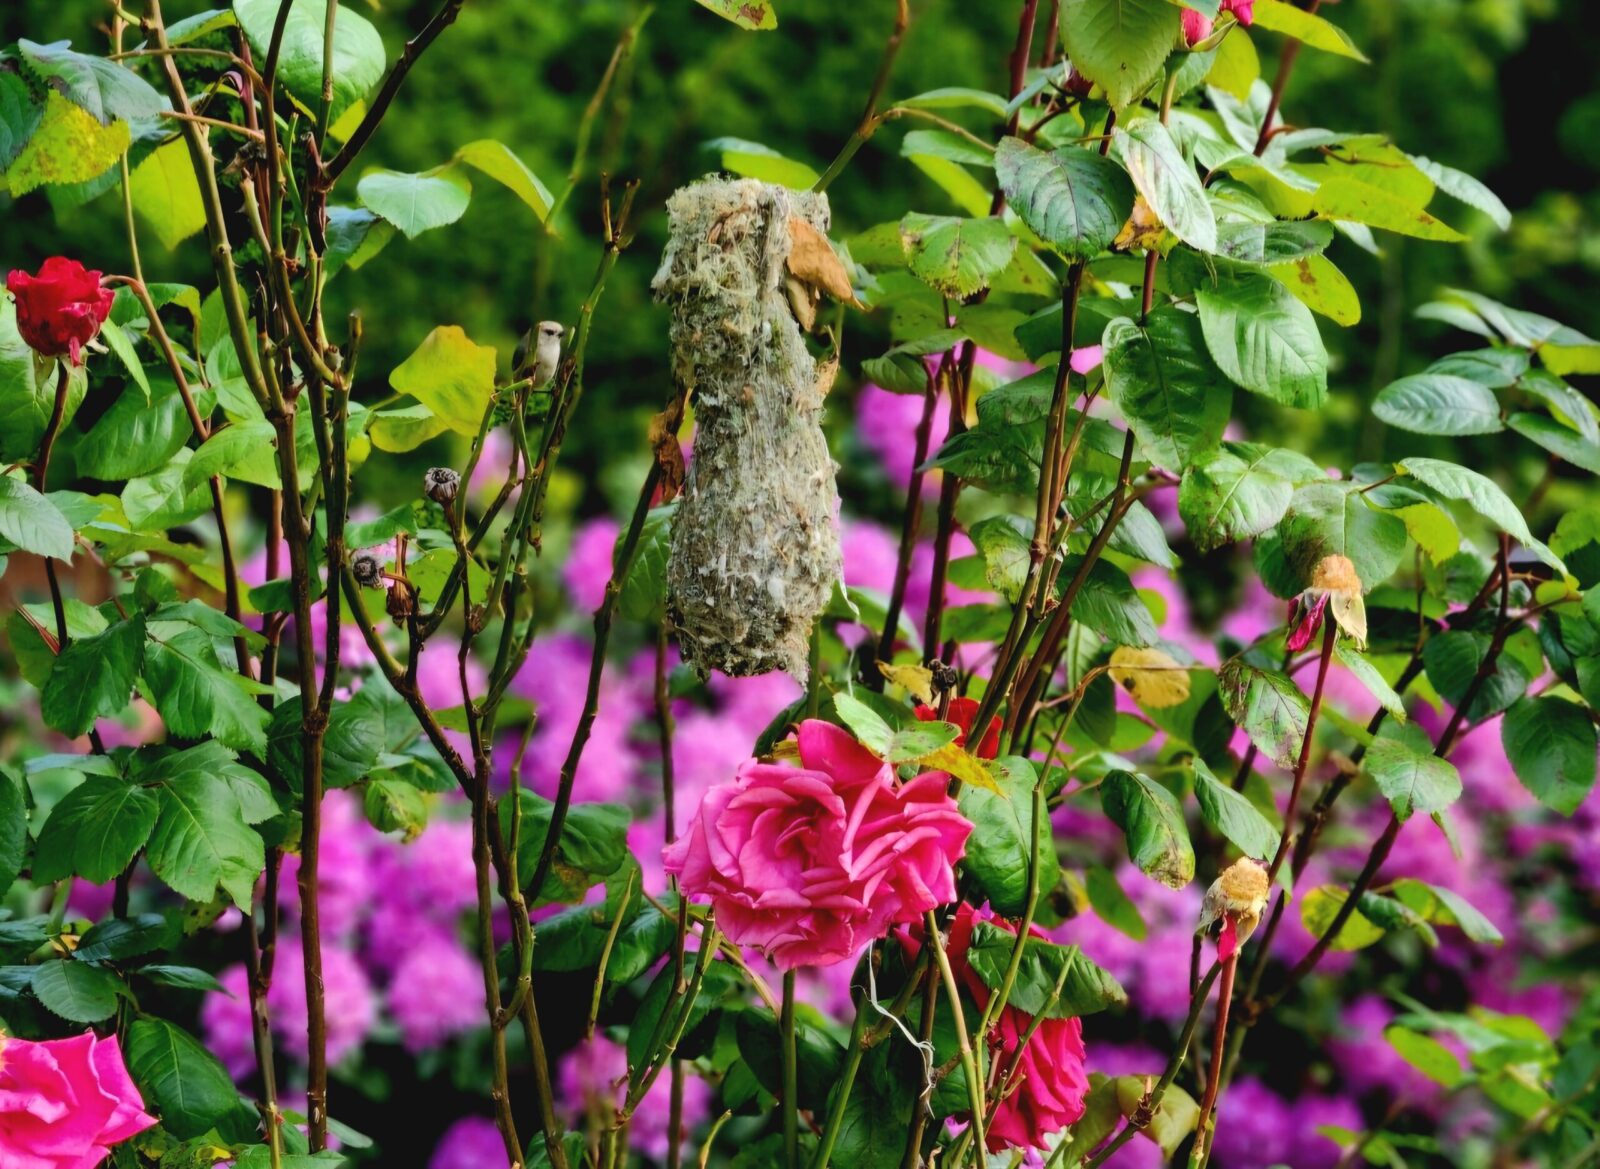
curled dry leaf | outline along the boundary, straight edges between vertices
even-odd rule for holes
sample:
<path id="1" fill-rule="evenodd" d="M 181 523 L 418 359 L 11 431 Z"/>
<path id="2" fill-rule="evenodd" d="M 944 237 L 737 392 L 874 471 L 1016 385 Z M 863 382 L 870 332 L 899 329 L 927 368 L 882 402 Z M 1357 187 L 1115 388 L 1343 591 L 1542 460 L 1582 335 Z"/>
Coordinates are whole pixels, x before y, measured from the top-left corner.
<path id="1" fill-rule="evenodd" d="M 786 262 L 789 272 L 800 281 L 824 292 L 843 302 L 858 305 L 848 273 L 825 235 L 804 219 L 794 217 L 789 223 L 791 246 Z"/>
<path id="2" fill-rule="evenodd" d="M 1131 216 L 1119 232 L 1112 245 L 1114 250 L 1123 251 L 1155 248 L 1166 229 L 1154 211 L 1142 196 L 1136 196 Z"/>
<path id="3" fill-rule="evenodd" d="M 1120 646 L 1113 651 L 1110 661 L 1110 673 L 1113 680 L 1128 691 L 1141 706 L 1152 709 L 1159 709 L 1178 705 L 1190 698 L 1191 686 L 1188 669 L 1159 648 Z"/>

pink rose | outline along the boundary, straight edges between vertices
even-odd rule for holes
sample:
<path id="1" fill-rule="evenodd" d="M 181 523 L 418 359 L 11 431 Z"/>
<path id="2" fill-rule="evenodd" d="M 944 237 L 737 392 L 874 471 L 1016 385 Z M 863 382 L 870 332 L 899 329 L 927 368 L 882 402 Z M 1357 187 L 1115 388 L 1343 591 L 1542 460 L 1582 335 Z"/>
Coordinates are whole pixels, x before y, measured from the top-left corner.
<path id="1" fill-rule="evenodd" d="M 1181 16 L 1182 30 L 1186 45 L 1192 46 L 1209 36 L 1212 31 L 1213 23 L 1211 19 L 1192 9 L 1183 9 Z"/>
<path id="2" fill-rule="evenodd" d="M 706 792 L 685 834 L 663 851 L 665 869 L 679 877 L 684 894 L 710 899 L 720 928 L 734 942 L 755 947 L 783 969 L 828 965 L 854 958 L 867 944 L 956 896 L 953 865 L 961 859 L 971 827 L 947 792 L 948 775 L 929 771 L 902 785 L 889 767 L 835 725 L 811 719 L 799 725 L 800 768 L 746 760 L 733 779 Z"/>
<path id="3" fill-rule="evenodd" d="M 101 1039 L 90 1031 L 69 1039 L 35 1042 L 6 1037 L 0 1044 L 0 1164 L 27 1169 L 93 1169 L 109 1155 L 110 1147 L 155 1125 L 155 1119 L 144 1112 L 142 1096 L 128 1075 L 116 1036 Z"/>
<path id="4" fill-rule="evenodd" d="M 1085 1068 L 1086 1054 L 1079 1018 L 1045 1018 L 1034 1027 L 1034 1018 L 1008 1002 L 986 1037 L 992 1066 L 1002 1074 L 1014 1066 L 1005 1094 L 989 1119 L 985 1142 L 990 1153 L 1013 1148 L 1044 1150 L 1047 1138 L 1081 1118 L 1090 1086 Z M 947 929 L 946 951 L 953 973 L 980 1010 L 986 1007 L 991 991 L 967 960 L 974 927 L 980 920 L 1014 933 L 1015 926 L 986 909 L 978 910 L 963 902 Z M 907 952 L 915 957 L 926 937 L 919 925 L 904 935 Z M 1030 935 L 1047 937 L 1035 926 Z"/>
<path id="5" fill-rule="evenodd" d="M 1225 13 L 1230 11 L 1241 25 L 1250 26 L 1253 21 L 1253 8 L 1254 0 L 1221 0 L 1220 11 Z"/>

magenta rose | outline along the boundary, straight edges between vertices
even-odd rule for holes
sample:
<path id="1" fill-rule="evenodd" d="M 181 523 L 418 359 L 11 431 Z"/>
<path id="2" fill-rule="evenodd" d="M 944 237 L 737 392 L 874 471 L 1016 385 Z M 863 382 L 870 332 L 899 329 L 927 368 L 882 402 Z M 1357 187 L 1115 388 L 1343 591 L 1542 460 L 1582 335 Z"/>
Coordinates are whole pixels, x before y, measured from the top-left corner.
<path id="1" fill-rule="evenodd" d="M 900 784 L 890 768 L 835 725 L 809 719 L 798 728 L 801 767 L 745 761 L 733 780 L 708 790 L 685 834 L 663 851 L 665 870 L 678 876 L 685 895 L 711 900 L 720 929 L 734 942 L 755 947 L 783 969 L 830 965 L 855 957 L 869 942 L 884 937 L 893 925 L 915 921 L 930 909 L 956 899 L 953 865 L 961 859 L 971 826 L 948 793 L 948 775 L 932 771 Z"/>
<path id="2" fill-rule="evenodd" d="M 36 275 L 14 269 L 7 278 L 7 287 L 16 300 L 16 320 L 19 333 L 32 349 L 44 356 L 68 355 L 73 364 L 79 364 L 81 348 L 95 337 L 109 314 L 114 298 L 113 292 L 101 285 L 101 272 L 87 269 L 76 260 L 58 256 L 46 259 Z"/>
<path id="3" fill-rule="evenodd" d="M 93 1169 L 109 1155 L 111 1147 L 155 1125 L 155 1119 L 144 1112 L 141 1095 L 129 1076 L 115 1035 L 101 1040 L 91 1031 L 69 1039 L 35 1042 L 12 1038 L 0 1039 L 0 1164 L 35 1169 Z"/>

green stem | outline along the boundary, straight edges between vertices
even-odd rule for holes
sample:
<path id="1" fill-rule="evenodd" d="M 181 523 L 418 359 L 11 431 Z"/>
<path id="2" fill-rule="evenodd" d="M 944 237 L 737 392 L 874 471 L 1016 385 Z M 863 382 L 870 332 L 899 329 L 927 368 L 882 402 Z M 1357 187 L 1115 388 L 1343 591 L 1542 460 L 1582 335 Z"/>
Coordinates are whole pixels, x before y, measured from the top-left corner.
<path id="1" fill-rule="evenodd" d="M 798 1087 L 795 1006 L 796 975 L 792 969 L 784 973 L 782 983 L 782 1008 L 779 1021 L 782 1047 L 782 1082 L 781 1105 L 783 1122 L 784 1162 L 787 1169 L 798 1169 Z"/>

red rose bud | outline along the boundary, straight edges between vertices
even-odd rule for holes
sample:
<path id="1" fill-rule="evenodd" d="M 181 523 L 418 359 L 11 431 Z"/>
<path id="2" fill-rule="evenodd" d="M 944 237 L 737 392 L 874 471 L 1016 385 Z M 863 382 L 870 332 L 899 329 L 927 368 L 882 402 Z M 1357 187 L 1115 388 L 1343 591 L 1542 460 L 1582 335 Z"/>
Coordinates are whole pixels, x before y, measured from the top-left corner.
<path id="1" fill-rule="evenodd" d="M 76 260 L 58 256 L 46 259 L 35 276 L 16 269 L 8 274 L 7 287 L 15 299 L 17 326 L 22 337 L 35 352 L 48 357 L 67 355 L 73 364 L 79 364 L 81 350 L 98 332 L 109 314 L 114 298 L 113 292 L 100 284 L 102 272 L 86 269 Z"/>
<path id="2" fill-rule="evenodd" d="M 1254 0 L 1221 0 L 1220 11 L 1226 13 L 1232 13 L 1240 25 L 1250 26 L 1253 21 L 1253 8 Z"/>
<path id="3" fill-rule="evenodd" d="M 955 741 L 956 746 L 967 747 L 974 720 L 978 712 L 979 702 L 969 697 L 957 697 L 952 700 L 944 720 L 956 725 L 961 731 Z M 1001 720 L 995 715 L 981 740 L 975 748 L 970 748 L 972 754 L 981 759 L 992 759 L 998 756 Z M 915 712 L 919 721 L 940 721 L 936 708 L 926 705 L 918 705 Z"/>

